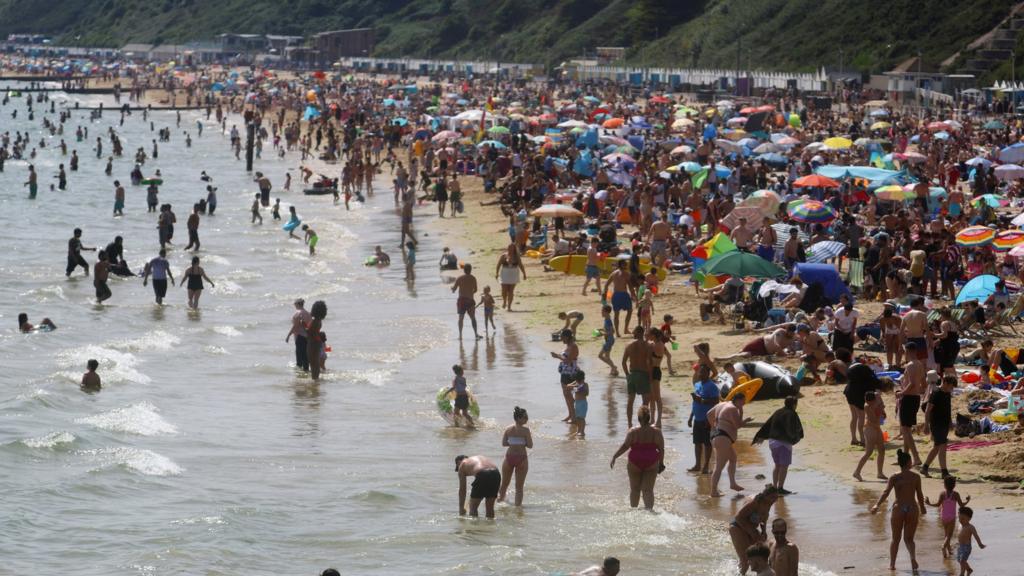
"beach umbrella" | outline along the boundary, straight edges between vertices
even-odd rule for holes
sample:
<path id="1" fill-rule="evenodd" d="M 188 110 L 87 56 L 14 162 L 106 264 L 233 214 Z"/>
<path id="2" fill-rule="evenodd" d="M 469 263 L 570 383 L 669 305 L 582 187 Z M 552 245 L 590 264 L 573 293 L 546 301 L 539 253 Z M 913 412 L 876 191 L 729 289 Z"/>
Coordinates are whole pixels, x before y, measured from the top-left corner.
<path id="1" fill-rule="evenodd" d="M 771 216 L 773 212 L 765 212 L 760 206 L 754 205 L 749 205 L 745 206 L 739 205 L 732 209 L 720 222 L 721 225 L 730 230 L 740 227 L 740 218 L 746 219 L 746 225 L 743 227 L 752 232 L 760 228 L 766 216 Z"/>
<path id="2" fill-rule="evenodd" d="M 996 291 L 996 283 L 1000 281 L 999 277 L 992 275 L 980 275 L 968 281 L 961 289 L 956 298 L 955 303 L 958 306 L 966 302 L 973 301 L 983 302 Z"/>
<path id="3" fill-rule="evenodd" d="M 624 119 L 616 117 L 614 118 L 610 118 L 606 120 L 602 123 L 602 126 L 607 129 L 616 129 L 622 127 L 624 123 Z"/>
<path id="4" fill-rule="evenodd" d="M 932 132 L 936 132 L 948 130 L 949 126 L 945 122 L 939 121 L 935 121 L 927 124 L 927 129 Z"/>
<path id="5" fill-rule="evenodd" d="M 604 157 L 603 160 L 606 164 L 612 164 L 618 161 L 625 163 L 630 163 L 635 164 L 636 160 L 628 154 L 619 152 L 615 152 Z"/>
<path id="6" fill-rule="evenodd" d="M 554 218 L 558 217 L 567 218 L 582 218 L 584 213 L 570 206 L 562 204 L 545 204 L 530 213 L 530 216 L 537 217 Z"/>
<path id="7" fill-rule="evenodd" d="M 404 126 L 408 125 L 409 122 L 407 118 L 402 117 L 399 117 L 392 119 L 391 123 L 394 125 L 399 126 Z"/>
<path id="8" fill-rule="evenodd" d="M 751 207 L 756 208 L 760 211 L 763 216 L 772 216 L 776 213 L 781 202 L 777 200 L 777 195 L 775 199 L 769 196 L 757 196 L 751 195 L 739 202 L 734 210 L 738 209 Z"/>
<path id="9" fill-rule="evenodd" d="M 743 117 L 733 117 L 726 121 L 726 125 L 731 126 L 740 126 L 746 124 L 749 118 Z"/>
<path id="10" fill-rule="evenodd" d="M 1024 227 L 1024 212 L 1023 212 L 1012 219 L 1011 224 L 1015 226 Z"/>
<path id="11" fill-rule="evenodd" d="M 794 146 L 800 144 L 800 140 L 797 139 L 791 136 L 785 136 L 774 142 L 780 146 Z"/>
<path id="12" fill-rule="evenodd" d="M 450 130 L 444 130 L 437 133 L 432 137 L 432 141 L 437 142 L 441 142 L 449 140 L 458 139 L 462 137 L 461 133 Z"/>
<path id="13" fill-rule="evenodd" d="M 493 148 L 500 149 L 505 149 L 506 145 L 498 141 L 492 140 L 485 140 L 476 145 L 479 147 L 489 146 Z"/>
<path id="14" fill-rule="evenodd" d="M 694 121 L 688 118 L 677 118 L 671 125 L 672 130 L 682 130 L 690 126 L 696 125 Z"/>
<path id="15" fill-rule="evenodd" d="M 995 208 L 1002 206 L 1006 206 L 1010 203 L 1005 197 L 994 194 L 984 194 L 984 195 L 977 197 L 972 200 L 972 205 L 978 208 L 984 203 L 990 207 Z"/>
<path id="16" fill-rule="evenodd" d="M 1002 130 L 1006 128 L 1006 125 L 1002 122 L 998 120 L 991 120 L 983 125 L 983 129 L 988 130 Z"/>
<path id="17" fill-rule="evenodd" d="M 841 242 L 835 241 L 821 241 L 812 245 L 808 248 L 806 261 L 809 263 L 821 263 L 838 257 L 846 251 L 847 245 Z"/>
<path id="18" fill-rule="evenodd" d="M 701 171 L 703 167 L 699 163 L 692 161 L 688 161 L 681 163 L 677 167 L 688 173 L 693 174 Z"/>
<path id="19" fill-rule="evenodd" d="M 714 141 L 715 145 L 724 151 L 730 153 L 743 154 L 744 146 L 732 141 L 724 139 L 718 139 Z"/>
<path id="20" fill-rule="evenodd" d="M 805 187 L 820 188 L 838 188 L 840 183 L 830 178 L 816 174 L 813 174 L 796 179 L 792 182 L 795 188 Z"/>
<path id="21" fill-rule="evenodd" d="M 585 127 L 589 125 L 584 122 L 578 120 L 572 119 L 557 124 L 556 126 L 560 128 L 568 128 Z"/>
<path id="22" fill-rule="evenodd" d="M 783 155 L 776 153 L 765 153 L 756 157 L 756 160 L 774 166 L 786 166 L 788 163 L 788 159 Z"/>
<path id="23" fill-rule="evenodd" d="M 870 130 L 874 131 L 877 130 L 884 130 L 889 128 L 892 126 L 891 123 L 884 121 L 879 121 L 874 123 L 870 126 Z"/>
<path id="24" fill-rule="evenodd" d="M 1017 143 L 999 150 L 998 157 L 1001 162 L 1007 164 L 1016 164 L 1024 161 L 1024 143 Z"/>
<path id="25" fill-rule="evenodd" d="M 900 202 L 915 198 L 915 194 L 912 190 L 908 191 L 896 184 L 892 184 L 877 188 L 874 192 L 879 200 Z"/>
<path id="26" fill-rule="evenodd" d="M 780 145 L 773 143 L 767 142 L 759 145 L 753 148 L 752 152 L 756 154 L 760 154 L 775 153 L 783 151 L 785 149 Z"/>
<path id="27" fill-rule="evenodd" d="M 894 157 L 901 160 L 905 160 L 911 163 L 917 163 L 925 161 L 927 158 L 926 156 L 917 152 L 911 151 L 900 154 L 894 154 Z"/>
<path id="28" fill-rule="evenodd" d="M 1024 167 L 1014 164 L 1005 164 L 996 166 L 994 170 L 996 178 L 1003 181 L 1012 180 L 1020 178 L 1024 178 Z"/>
<path id="29" fill-rule="evenodd" d="M 975 157 L 966 161 L 965 164 L 969 166 L 976 166 L 981 165 L 987 167 L 991 166 L 992 162 L 990 160 L 980 157 Z"/>
<path id="30" fill-rule="evenodd" d="M 967 247 L 974 247 L 986 245 L 992 242 L 995 236 L 995 230 L 984 226 L 972 226 L 962 230 L 956 234 L 956 240 L 957 244 Z"/>
<path id="31" fill-rule="evenodd" d="M 671 155 L 683 154 L 687 154 L 693 151 L 692 147 L 685 145 L 679 145 L 672 149 L 670 152 Z"/>
<path id="32" fill-rule="evenodd" d="M 1017 246 L 1024 244 L 1024 231 L 1020 230 L 1005 230 L 996 234 L 992 244 L 994 249 L 1001 252 L 1010 250 Z"/>
<path id="33" fill-rule="evenodd" d="M 510 131 L 508 127 L 503 126 L 499 125 L 491 126 L 487 131 L 492 134 L 508 134 Z"/>
<path id="34" fill-rule="evenodd" d="M 791 218 L 799 222 L 806 223 L 828 223 L 835 219 L 837 215 L 834 209 L 830 206 L 819 201 L 810 199 L 798 199 L 790 202 L 787 206 L 787 211 Z"/>
<path id="35" fill-rule="evenodd" d="M 381 101 L 384 106 L 391 107 L 396 105 L 396 103 L 395 99 L 391 98 L 385 98 Z"/>
<path id="36" fill-rule="evenodd" d="M 650 98 L 648 102 L 655 104 L 666 104 L 671 101 L 666 97 L 661 95 L 657 95 Z"/>
<path id="37" fill-rule="evenodd" d="M 738 250 L 732 250 L 711 258 L 700 267 L 700 271 L 707 275 L 727 274 L 734 277 L 743 278 L 749 277 L 756 278 L 774 278 L 783 276 L 787 273 L 783 268 L 754 254 Z"/>
<path id="38" fill-rule="evenodd" d="M 933 137 L 938 140 L 947 140 L 950 138 L 950 134 L 948 132 L 944 131 L 934 132 Z"/>
<path id="39" fill-rule="evenodd" d="M 1024 244 L 1016 246 L 1009 251 L 1007 255 L 1019 259 L 1024 257 Z"/>
<path id="40" fill-rule="evenodd" d="M 825 140 L 823 142 L 824 145 L 832 149 L 847 149 L 853 146 L 853 143 L 850 139 L 841 137 L 833 137 Z"/>

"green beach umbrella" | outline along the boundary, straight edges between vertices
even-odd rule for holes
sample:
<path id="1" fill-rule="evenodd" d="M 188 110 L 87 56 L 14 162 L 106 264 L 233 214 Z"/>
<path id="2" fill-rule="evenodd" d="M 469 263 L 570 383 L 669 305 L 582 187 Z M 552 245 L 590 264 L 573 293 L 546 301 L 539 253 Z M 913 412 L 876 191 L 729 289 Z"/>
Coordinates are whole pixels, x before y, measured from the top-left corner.
<path id="1" fill-rule="evenodd" d="M 748 277 L 759 278 L 774 278 L 786 275 L 786 271 L 777 265 L 751 253 L 735 250 L 724 253 L 709 260 L 699 269 L 706 275 L 714 275 L 727 274 L 731 276 L 742 278 Z"/>
<path id="2" fill-rule="evenodd" d="M 504 126 L 496 125 L 488 129 L 488 132 L 492 134 L 506 134 L 510 132 L 509 128 Z"/>

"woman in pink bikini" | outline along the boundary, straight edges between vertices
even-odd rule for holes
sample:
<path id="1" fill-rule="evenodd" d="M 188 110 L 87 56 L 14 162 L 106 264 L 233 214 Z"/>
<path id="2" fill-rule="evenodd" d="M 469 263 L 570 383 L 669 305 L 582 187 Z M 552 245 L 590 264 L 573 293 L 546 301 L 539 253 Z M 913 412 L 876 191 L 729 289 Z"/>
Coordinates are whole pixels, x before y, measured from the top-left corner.
<path id="1" fill-rule="evenodd" d="M 653 511 L 654 501 L 654 485 L 658 474 L 665 469 L 664 462 L 664 440 L 661 430 L 652 426 L 650 408 L 646 405 L 641 405 L 637 415 L 639 425 L 629 430 L 622 444 L 612 458 L 610 465 L 613 469 L 616 459 L 628 450 L 629 451 L 627 468 L 630 484 L 630 507 L 637 508 L 642 494 L 645 509 Z"/>
<path id="2" fill-rule="evenodd" d="M 513 470 L 515 474 L 515 506 L 522 506 L 525 480 L 529 467 L 527 449 L 532 449 L 533 445 L 531 431 L 526 425 L 528 418 L 527 410 L 516 406 L 513 413 L 514 424 L 505 429 L 502 440 L 502 445 L 508 448 L 502 466 L 502 480 L 497 501 L 501 502 L 505 501 L 507 490 L 512 478 Z"/>

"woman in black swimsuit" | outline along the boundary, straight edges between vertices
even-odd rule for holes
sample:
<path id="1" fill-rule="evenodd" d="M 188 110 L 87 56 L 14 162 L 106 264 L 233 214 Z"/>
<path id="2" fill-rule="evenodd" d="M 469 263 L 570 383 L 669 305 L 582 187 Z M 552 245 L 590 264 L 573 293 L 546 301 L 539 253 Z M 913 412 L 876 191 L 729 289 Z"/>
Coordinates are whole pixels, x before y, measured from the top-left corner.
<path id="1" fill-rule="evenodd" d="M 941 321 L 940 330 L 934 337 L 937 342 L 935 352 L 935 359 L 940 368 L 940 371 L 947 374 L 955 374 L 955 363 L 960 351 L 958 327 L 952 318 L 952 313 L 948 308 L 944 308 L 940 312 Z"/>
<path id="2" fill-rule="evenodd" d="M 662 379 L 662 372 L 661 365 L 662 359 L 666 354 L 666 345 L 667 339 L 661 331 L 657 328 L 651 328 L 648 333 L 648 338 L 651 342 L 652 357 L 651 364 L 651 383 L 650 402 L 653 408 L 656 412 L 655 427 L 661 428 L 663 406 L 660 391 L 660 386 Z"/>
<path id="3" fill-rule="evenodd" d="M 188 294 L 188 306 L 193 309 L 198 309 L 198 304 L 204 285 L 203 280 L 205 279 L 213 287 L 214 283 L 207 277 L 204 270 L 199 264 L 200 260 L 198 256 L 194 256 L 191 261 L 191 266 L 185 271 L 184 276 L 185 281 L 180 284 L 187 286 Z"/>

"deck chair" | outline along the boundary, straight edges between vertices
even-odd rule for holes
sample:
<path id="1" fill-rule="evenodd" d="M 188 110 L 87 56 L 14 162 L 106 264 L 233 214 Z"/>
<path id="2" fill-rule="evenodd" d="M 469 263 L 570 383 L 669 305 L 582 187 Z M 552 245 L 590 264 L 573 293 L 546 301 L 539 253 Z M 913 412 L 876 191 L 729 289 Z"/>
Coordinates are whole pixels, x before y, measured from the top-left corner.
<path id="1" fill-rule="evenodd" d="M 1024 296 L 1019 294 L 1011 307 L 1005 309 L 998 314 L 993 325 L 986 331 L 992 335 L 1003 336 L 1020 335 L 1013 324 L 1015 320 L 1024 310 Z"/>
<path id="2" fill-rule="evenodd" d="M 858 292 L 862 290 L 864 283 L 864 264 L 863 260 L 855 259 L 850 259 L 847 274 L 847 283 L 849 287 L 857 290 Z"/>

